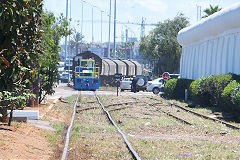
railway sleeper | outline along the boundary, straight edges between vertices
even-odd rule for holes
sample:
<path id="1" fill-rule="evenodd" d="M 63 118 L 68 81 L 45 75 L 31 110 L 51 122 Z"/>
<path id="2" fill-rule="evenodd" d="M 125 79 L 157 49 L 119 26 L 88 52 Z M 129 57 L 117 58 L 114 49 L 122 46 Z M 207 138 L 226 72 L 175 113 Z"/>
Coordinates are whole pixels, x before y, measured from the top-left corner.
<path id="1" fill-rule="evenodd" d="M 172 103 L 168 102 L 168 105 L 173 106 L 174 106 L 181 109 L 185 111 L 193 114 L 197 116 L 202 117 L 202 118 L 211 120 L 216 122 L 220 122 L 220 123 L 225 125 L 230 128 L 235 129 L 240 129 L 240 127 L 236 126 L 235 126 L 231 124 L 215 118 L 209 117 L 207 116 L 193 111 L 179 105 L 175 103 Z M 149 97 L 147 97 L 147 98 L 162 102 L 164 101 L 155 98 Z"/>
<path id="2" fill-rule="evenodd" d="M 77 110 L 76 113 L 80 113 L 80 112 L 94 109 L 98 109 L 100 107 L 88 107 L 90 108 L 85 108 Z"/>
<path id="3" fill-rule="evenodd" d="M 186 107 L 183 107 L 177 104 L 171 103 L 170 104 L 175 106 L 187 112 L 189 112 L 200 117 L 211 120 L 216 122 L 220 122 L 220 123 L 225 125 L 230 128 L 235 129 L 240 129 L 240 127 L 235 126 L 231 124 L 215 118 L 209 117 L 205 115 L 195 112 L 185 108 Z"/>
<path id="4" fill-rule="evenodd" d="M 121 103 L 111 104 L 104 107 L 107 108 L 112 106 L 125 105 L 134 104 L 139 103 L 141 102 L 124 102 L 126 103 Z"/>
<path id="5" fill-rule="evenodd" d="M 163 112 L 164 113 L 171 117 L 175 118 L 175 119 L 180 121 L 184 123 L 184 124 L 193 125 L 193 124 L 187 121 L 172 114 L 168 112 L 166 112 L 158 108 L 157 111 Z"/>

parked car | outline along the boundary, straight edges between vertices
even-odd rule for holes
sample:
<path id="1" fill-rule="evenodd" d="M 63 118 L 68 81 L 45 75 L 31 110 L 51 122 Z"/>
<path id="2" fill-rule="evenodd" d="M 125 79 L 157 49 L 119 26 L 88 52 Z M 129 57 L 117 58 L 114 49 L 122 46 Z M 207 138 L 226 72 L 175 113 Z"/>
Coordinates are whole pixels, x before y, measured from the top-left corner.
<path id="1" fill-rule="evenodd" d="M 174 78 L 180 78 L 180 74 L 169 74 L 171 79 Z"/>
<path id="2" fill-rule="evenodd" d="M 148 81 L 147 86 L 147 91 L 153 92 L 154 94 L 158 94 L 159 92 L 163 92 L 164 86 L 164 82 L 166 81 L 162 78 L 158 78 L 152 81 Z"/>
<path id="3" fill-rule="evenodd" d="M 145 91 L 147 87 L 147 83 L 150 78 L 149 76 L 141 75 L 135 75 L 137 76 L 133 78 L 131 87 L 131 91 L 134 92 L 139 92 L 140 90 Z"/>
<path id="4" fill-rule="evenodd" d="M 124 79 L 120 81 L 120 87 L 121 91 L 127 90 L 131 90 L 131 86 L 132 80 L 131 78 L 124 78 Z"/>
<path id="5" fill-rule="evenodd" d="M 65 72 L 63 72 L 60 78 L 62 83 L 68 83 L 69 75 L 69 73 Z M 70 74 L 70 81 L 72 78 L 72 74 Z"/>

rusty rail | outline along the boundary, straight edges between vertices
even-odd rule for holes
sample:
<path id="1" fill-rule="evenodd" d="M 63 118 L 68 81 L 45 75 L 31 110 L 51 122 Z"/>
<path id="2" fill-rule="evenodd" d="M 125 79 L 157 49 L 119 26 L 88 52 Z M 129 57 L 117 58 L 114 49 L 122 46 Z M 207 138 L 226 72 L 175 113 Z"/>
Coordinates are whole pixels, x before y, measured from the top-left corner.
<path id="1" fill-rule="evenodd" d="M 105 112 L 107 116 L 110 121 L 122 136 L 126 145 L 127 145 L 127 147 L 131 153 L 134 159 L 138 160 L 142 160 L 141 159 L 137 153 L 133 148 L 130 143 L 127 139 L 125 135 L 116 124 L 112 118 L 110 114 L 105 108 L 103 104 L 101 102 L 99 98 L 95 92 L 96 100 L 97 98 L 98 102 L 102 108 L 104 112 Z"/>
<path id="2" fill-rule="evenodd" d="M 175 103 L 165 102 L 172 106 L 174 106 L 180 109 L 193 114 L 197 116 L 201 117 L 205 119 L 211 120 L 217 122 L 218 122 L 225 125 L 230 128 L 235 129 L 240 129 L 240 127 L 232 125 L 232 124 L 226 122 L 215 118 L 209 117 L 207 116 L 193 111 L 179 105 Z M 150 97 L 147 97 L 147 98 L 162 102 L 164 102 L 164 101 L 154 98 Z"/>

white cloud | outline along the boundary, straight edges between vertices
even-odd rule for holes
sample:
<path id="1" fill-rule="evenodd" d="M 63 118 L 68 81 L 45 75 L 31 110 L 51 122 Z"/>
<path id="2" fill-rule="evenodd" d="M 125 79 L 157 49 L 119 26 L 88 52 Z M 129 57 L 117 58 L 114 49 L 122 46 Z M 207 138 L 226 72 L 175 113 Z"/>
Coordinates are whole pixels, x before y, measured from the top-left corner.
<path id="1" fill-rule="evenodd" d="M 154 12 L 160 12 L 162 13 L 166 11 L 167 9 L 167 4 L 165 3 L 161 0 L 136 0 L 136 3 L 140 4 L 142 7 Z"/>

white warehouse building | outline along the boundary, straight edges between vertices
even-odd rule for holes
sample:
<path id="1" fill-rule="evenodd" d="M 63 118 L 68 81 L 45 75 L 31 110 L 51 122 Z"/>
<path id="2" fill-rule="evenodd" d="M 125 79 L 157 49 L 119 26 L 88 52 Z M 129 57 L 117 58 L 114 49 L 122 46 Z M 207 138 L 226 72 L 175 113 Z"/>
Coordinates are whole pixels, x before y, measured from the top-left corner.
<path id="1" fill-rule="evenodd" d="M 180 74 L 181 78 L 194 79 L 198 79 L 204 76 L 217 75 L 231 73 L 240 74 L 240 3 L 237 3 L 214 14 L 208 17 L 203 19 L 197 23 L 181 30 L 178 34 L 177 38 L 179 43 L 182 47 L 182 53 L 180 65 Z"/>

